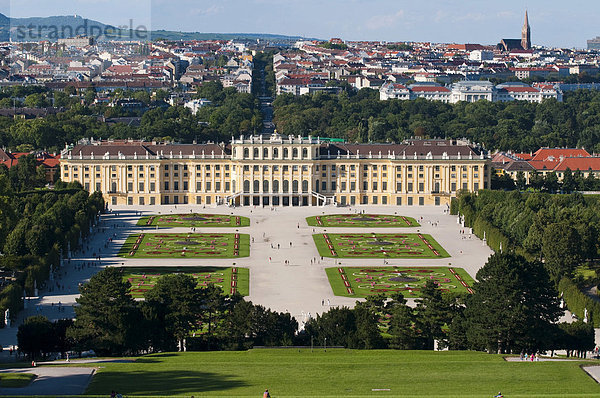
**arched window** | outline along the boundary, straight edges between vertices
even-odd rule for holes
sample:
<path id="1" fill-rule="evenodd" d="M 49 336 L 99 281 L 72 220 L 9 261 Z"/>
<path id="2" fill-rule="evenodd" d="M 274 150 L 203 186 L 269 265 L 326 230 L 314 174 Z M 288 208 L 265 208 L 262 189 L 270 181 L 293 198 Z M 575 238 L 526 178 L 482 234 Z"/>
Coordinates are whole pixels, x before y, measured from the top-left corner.
<path id="1" fill-rule="evenodd" d="M 253 185 L 253 191 L 254 193 L 258 193 L 260 188 L 260 182 L 258 180 L 254 180 Z"/>
<path id="2" fill-rule="evenodd" d="M 268 159 L 268 148 L 263 148 L 263 159 Z"/>
<path id="3" fill-rule="evenodd" d="M 302 158 L 304 159 L 308 158 L 308 152 L 307 148 L 303 148 L 302 151 Z"/>
<path id="4" fill-rule="evenodd" d="M 288 148 L 284 148 L 283 151 L 283 158 L 286 159 L 288 158 L 289 154 Z"/>
<path id="5" fill-rule="evenodd" d="M 268 180 L 264 180 L 263 183 L 263 191 L 264 193 L 268 193 L 269 191 L 269 182 Z"/>
<path id="6" fill-rule="evenodd" d="M 288 193 L 289 191 L 289 182 L 288 180 L 284 180 L 283 183 L 283 193 Z"/>
<path id="7" fill-rule="evenodd" d="M 278 180 L 274 180 L 273 183 L 273 193 L 278 193 L 279 191 L 279 182 Z"/>
<path id="8" fill-rule="evenodd" d="M 292 185 L 293 192 L 296 193 L 298 192 L 298 188 L 299 184 L 297 180 L 293 180 Z"/>
<path id="9" fill-rule="evenodd" d="M 249 157 L 249 152 L 248 148 L 244 148 L 243 151 L 243 158 L 246 159 Z"/>
<path id="10" fill-rule="evenodd" d="M 292 158 L 294 159 L 298 157 L 298 150 L 297 148 L 293 148 L 292 154 Z"/>
<path id="11" fill-rule="evenodd" d="M 250 191 L 250 182 L 249 180 L 245 180 L 243 184 L 243 190 L 245 193 L 249 193 Z"/>
<path id="12" fill-rule="evenodd" d="M 259 150 L 258 148 L 254 148 L 253 153 L 253 158 L 256 159 L 259 157 Z"/>
<path id="13" fill-rule="evenodd" d="M 274 159 L 278 158 L 279 154 L 278 153 L 278 148 L 273 148 L 272 152 L 273 156 Z"/>
<path id="14" fill-rule="evenodd" d="M 303 180 L 302 183 L 302 191 L 304 192 L 308 192 L 308 180 Z"/>

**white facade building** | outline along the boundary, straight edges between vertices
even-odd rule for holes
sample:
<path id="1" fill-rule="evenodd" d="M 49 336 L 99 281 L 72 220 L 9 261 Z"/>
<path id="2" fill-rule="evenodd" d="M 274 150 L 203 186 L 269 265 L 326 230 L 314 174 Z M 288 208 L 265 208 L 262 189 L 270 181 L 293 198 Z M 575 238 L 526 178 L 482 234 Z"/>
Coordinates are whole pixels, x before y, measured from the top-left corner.
<path id="1" fill-rule="evenodd" d="M 560 103 L 563 99 L 562 91 L 557 86 L 549 84 L 538 84 L 533 87 L 519 82 L 502 84 L 495 86 L 490 81 L 462 81 L 452 84 L 450 88 L 434 83 L 413 84 L 407 87 L 401 84 L 388 81 L 379 90 L 381 100 L 395 99 L 410 100 L 421 98 L 449 103 L 466 102 L 475 102 L 481 100 L 486 100 L 491 102 L 524 101 L 539 103 L 546 99 L 554 98 Z"/>

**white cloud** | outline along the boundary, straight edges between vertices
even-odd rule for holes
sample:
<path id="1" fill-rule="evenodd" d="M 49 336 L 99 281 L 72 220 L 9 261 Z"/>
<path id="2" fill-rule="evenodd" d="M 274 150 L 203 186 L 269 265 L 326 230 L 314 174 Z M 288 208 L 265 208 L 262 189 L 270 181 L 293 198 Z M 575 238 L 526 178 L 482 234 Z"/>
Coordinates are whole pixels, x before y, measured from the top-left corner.
<path id="1" fill-rule="evenodd" d="M 211 5 L 213 6 L 211 6 L 207 8 L 199 8 L 191 9 L 190 12 L 191 14 L 199 16 L 203 16 L 214 15 L 219 13 L 223 10 L 223 6 Z"/>
<path id="2" fill-rule="evenodd" d="M 388 28 L 394 26 L 399 20 L 403 19 L 404 15 L 404 10 L 400 10 L 395 13 L 386 15 L 379 15 L 373 16 L 366 21 L 366 27 L 371 30 L 377 30 L 383 28 Z"/>

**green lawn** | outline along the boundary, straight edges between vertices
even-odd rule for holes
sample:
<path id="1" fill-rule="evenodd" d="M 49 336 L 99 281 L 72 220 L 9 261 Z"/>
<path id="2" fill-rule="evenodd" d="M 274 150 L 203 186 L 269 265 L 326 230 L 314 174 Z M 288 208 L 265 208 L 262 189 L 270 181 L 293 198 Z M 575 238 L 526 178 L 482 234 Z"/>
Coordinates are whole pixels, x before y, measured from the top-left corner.
<path id="1" fill-rule="evenodd" d="M 30 384 L 33 379 L 35 379 L 36 375 L 29 373 L 0 373 L 0 388 L 18 388 L 25 387 Z"/>
<path id="2" fill-rule="evenodd" d="M 123 279 L 130 282 L 131 286 L 130 292 L 134 298 L 144 298 L 144 293 L 153 288 L 159 278 L 163 275 L 177 273 L 183 273 L 192 276 L 198 283 L 197 287 L 201 288 L 211 284 L 215 284 L 223 289 L 224 293 L 228 294 L 239 293 L 244 296 L 249 295 L 249 272 L 248 268 L 231 267 L 124 267 Z M 235 269 L 234 273 L 231 272 Z"/>
<path id="3" fill-rule="evenodd" d="M 443 292 L 472 293 L 471 286 L 475 283 L 464 269 L 452 267 L 388 267 L 342 267 L 326 268 L 327 275 L 334 294 L 340 296 L 359 298 L 364 298 L 370 295 L 381 294 L 390 295 L 399 291 L 407 298 L 421 298 L 420 290 L 427 280 L 431 279 L 438 283 Z"/>
<path id="4" fill-rule="evenodd" d="M 219 214 L 208 214 L 191 213 L 187 214 L 176 214 L 154 215 L 150 215 L 142 217 L 138 220 L 137 226 L 181 227 L 245 227 L 250 225 L 249 218 L 240 216 Z"/>
<path id="5" fill-rule="evenodd" d="M 316 216 L 305 218 L 309 226 L 328 227 L 412 227 L 421 226 L 414 218 L 402 216 L 392 215 L 366 214 L 332 214 L 328 215 Z"/>
<path id="6" fill-rule="evenodd" d="M 342 234 L 325 233 L 312 235 L 320 255 L 324 257 L 347 258 L 438 258 L 451 257 L 429 234 L 405 233 L 392 233 L 386 234 L 364 233 Z"/>
<path id="7" fill-rule="evenodd" d="M 249 235 L 236 233 L 206 234 L 191 233 L 187 234 L 155 233 L 144 233 L 140 234 L 133 234 L 128 237 L 119 252 L 119 256 L 129 258 L 133 257 L 140 258 L 233 258 L 249 256 Z"/>
<path id="8" fill-rule="evenodd" d="M 458 352 L 329 349 L 325 352 L 321 347 L 313 352 L 309 349 L 260 349 L 238 352 L 209 352 L 165 353 L 141 357 L 134 363 L 103 363 L 85 393 L 89 395 L 109 394 L 112 388 L 125 395 L 153 395 L 236 396 L 259 397 L 267 387 L 273 397 L 294 396 L 303 397 L 314 396 L 343 397 L 358 396 L 446 397 L 491 397 L 500 391 L 507 397 L 582 397 L 600 396 L 600 386 L 578 366 L 583 362 L 505 362 L 501 356 L 475 352 Z M 390 389 L 386 391 L 373 392 L 373 389 Z"/>

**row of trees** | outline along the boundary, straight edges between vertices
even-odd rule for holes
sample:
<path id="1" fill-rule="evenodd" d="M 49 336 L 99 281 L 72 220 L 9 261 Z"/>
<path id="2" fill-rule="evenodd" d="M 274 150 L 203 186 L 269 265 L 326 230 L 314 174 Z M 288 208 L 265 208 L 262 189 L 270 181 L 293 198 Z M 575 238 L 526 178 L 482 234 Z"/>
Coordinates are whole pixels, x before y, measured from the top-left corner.
<path id="1" fill-rule="evenodd" d="M 298 332 L 298 323 L 290 314 L 274 312 L 244 300 L 240 295 L 226 296 L 215 286 L 199 289 L 191 277 L 180 274 L 163 276 L 147 294 L 143 302 L 136 302 L 128 292 L 130 287 L 119 268 L 109 268 L 97 274 L 81 288 L 74 324 L 62 323 L 53 325 L 37 316 L 19 327 L 19 347 L 32 357 L 59 350 L 93 350 L 100 355 L 133 355 L 141 353 L 190 349 L 247 349 L 254 346 L 311 345 L 329 345 L 365 349 L 391 348 L 396 349 L 433 349 L 436 342 L 451 349 L 472 349 L 498 353 L 541 352 L 557 349 L 582 352 L 594 349 L 594 330 L 591 324 L 580 322 L 573 324 L 557 324 L 558 317 L 562 314 L 555 289 L 545 268 L 540 261 L 528 261 L 520 255 L 506 253 L 492 255 L 486 265 L 478 272 L 473 295 L 443 295 L 432 280 L 426 283 L 414 308 L 409 306 L 401 293 L 388 298 L 382 295 L 368 297 L 365 302 L 357 302 L 355 308 L 333 308 L 306 323 L 304 330 Z M 54 330 L 55 337 L 47 339 L 48 330 Z M 390 320 L 386 326 L 382 319 Z"/>
<path id="2" fill-rule="evenodd" d="M 104 209 L 104 201 L 100 193 L 88 194 L 79 183 L 58 184 L 59 190 L 34 189 L 42 184 L 34 162 L 28 157 L 21 157 L 18 165 L 7 171 L 0 168 L 0 252 L 0 271 L 14 278 L 13 282 L 5 284 L 0 291 L 0 312 L 10 309 L 12 317 L 16 317 L 23 304 L 22 298 L 24 289 L 29 295 L 33 294 L 36 281 L 38 287 L 42 287 L 48 278 L 51 267 L 58 270 L 61 255 L 66 255 L 68 248 L 77 249 L 89 234 L 91 225 L 95 222 L 99 212 Z"/>
<path id="3" fill-rule="evenodd" d="M 210 99 L 214 104 L 203 108 L 195 115 L 188 109 L 180 106 L 172 107 L 157 107 L 144 112 L 139 127 L 123 123 L 107 124 L 99 116 L 128 116 L 126 112 L 119 111 L 118 107 L 110 108 L 89 106 L 87 99 L 84 104 L 65 93 L 53 95 L 61 100 L 54 105 L 65 106 L 67 111 L 41 118 L 24 120 L 0 116 L 0 146 L 13 149 L 22 146 L 32 149 L 45 149 L 58 152 L 67 144 L 73 143 L 84 137 L 123 139 L 172 140 L 190 143 L 195 140 L 199 142 L 212 141 L 217 142 L 229 140 L 232 134 L 248 134 L 259 130 L 262 126 L 262 118 L 257 99 L 250 94 L 239 93 L 233 88 L 223 88 L 220 82 L 207 82 L 198 89 L 197 96 Z M 116 92 L 115 96 L 131 95 L 145 102 L 150 100 L 149 94 L 145 92 L 125 93 Z M 52 93 L 33 93 L 32 95 L 47 98 Z M 156 96 L 164 99 L 166 92 L 158 91 Z M 4 101 L 13 101 L 8 96 Z M 110 114 L 104 115 L 109 110 Z"/>
<path id="4" fill-rule="evenodd" d="M 503 241 L 503 247 L 506 251 L 510 247 L 530 259 L 542 259 L 553 280 L 557 283 L 562 276 L 572 276 L 575 267 L 586 261 L 598 258 L 598 227 L 600 204 L 596 197 L 586 197 L 578 193 L 567 195 L 553 195 L 546 193 L 524 193 L 517 191 L 481 191 L 477 194 L 461 193 L 452 212 L 463 214 L 466 225 L 474 227 L 475 233 L 482 238 L 485 231 L 489 242 L 496 251 L 500 250 L 499 243 Z"/>
<path id="5" fill-rule="evenodd" d="M 421 99 L 411 101 L 395 100 L 379 101 L 377 90 L 363 89 L 357 92 L 345 91 L 338 95 L 319 93 L 313 95 L 295 96 L 288 94 L 278 96 L 274 102 L 275 112 L 274 121 L 280 133 L 335 137 L 361 142 L 398 142 L 414 136 L 431 137 L 468 138 L 472 141 L 480 143 L 489 149 L 533 151 L 543 146 L 552 147 L 585 147 L 592 151 L 600 150 L 600 92 L 590 90 L 567 93 L 563 102 L 548 100 L 541 103 L 513 102 L 506 103 L 482 101 L 467 103 L 449 104 Z"/>
<path id="6" fill-rule="evenodd" d="M 93 350 L 100 355 L 131 355 L 150 352 L 183 350 L 188 348 L 209 350 L 218 349 L 246 349 L 256 345 L 275 346 L 292 344 L 298 325 L 297 321 L 289 314 L 278 313 L 244 300 L 240 295 L 226 296 L 219 287 L 210 286 L 198 290 L 194 278 L 183 274 L 166 275 L 159 280 L 153 289 L 147 293 L 143 302 L 135 301 L 129 293 L 130 284 L 123 280 L 122 270 L 118 268 L 108 268 L 95 275 L 83 286 L 75 308 L 76 320 L 57 338 L 68 343 L 63 350 Z M 37 334 L 28 330 L 37 330 L 37 326 L 31 326 L 26 322 L 19 330 L 19 348 L 30 356 L 37 356 L 56 351 L 56 344 L 51 342 L 40 344 L 37 340 L 46 341 L 41 336 L 43 329 Z"/>
<path id="7" fill-rule="evenodd" d="M 531 172 L 529 184 L 527 182 L 524 172 L 518 171 L 514 181 L 509 174 L 504 174 L 499 177 L 496 173 L 492 173 L 491 189 L 513 190 L 517 189 L 522 190 L 530 188 L 536 191 L 555 193 L 557 192 L 570 193 L 577 191 L 596 191 L 600 190 L 600 179 L 596 178 L 593 172 L 589 172 L 586 177 L 580 169 L 573 171 L 568 167 L 564 173 L 562 180 L 559 181 L 558 176 L 555 171 L 544 175 L 536 171 Z"/>

